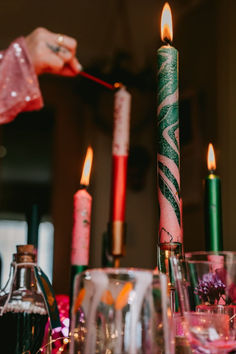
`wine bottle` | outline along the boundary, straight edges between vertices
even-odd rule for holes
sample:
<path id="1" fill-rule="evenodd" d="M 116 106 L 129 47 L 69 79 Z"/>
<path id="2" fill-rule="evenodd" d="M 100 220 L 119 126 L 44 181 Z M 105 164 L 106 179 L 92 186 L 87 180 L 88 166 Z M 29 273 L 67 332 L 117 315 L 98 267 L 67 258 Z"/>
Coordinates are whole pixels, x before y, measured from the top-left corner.
<path id="1" fill-rule="evenodd" d="M 9 291 L 5 291 L 0 298 L 0 334 L 1 352 L 11 354 L 36 353 L 40 348 L 43 340 L 45 328 L 48 320 L 48 314 L 42 293 L 38 291 L 34 268 L 36 259 L 36 253 L 33 245 L 17 246 L 17 253 L 13 255 L 13 259 L 11 273 L 8 283 Z"/>

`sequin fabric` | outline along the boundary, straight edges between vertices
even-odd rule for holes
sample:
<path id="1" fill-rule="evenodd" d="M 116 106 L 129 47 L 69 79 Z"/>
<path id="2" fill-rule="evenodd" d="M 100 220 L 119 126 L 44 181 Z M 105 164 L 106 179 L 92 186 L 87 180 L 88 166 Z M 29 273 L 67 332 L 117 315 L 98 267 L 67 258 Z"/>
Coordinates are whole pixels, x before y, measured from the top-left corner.
<path id="1" fill-rule="evenodd" d="M 36 73 L 30 59 L 26 46 L 24 38 L 20 37 L 13 42 L 11 44 L 5 51 L 0 51 L 0 124 L 8 123 L 14 119 L 17 115 L 19 113 L 23 111 L 28 111 L 40 109 L 43 105 L 43 101 L 42 98 Z"/>

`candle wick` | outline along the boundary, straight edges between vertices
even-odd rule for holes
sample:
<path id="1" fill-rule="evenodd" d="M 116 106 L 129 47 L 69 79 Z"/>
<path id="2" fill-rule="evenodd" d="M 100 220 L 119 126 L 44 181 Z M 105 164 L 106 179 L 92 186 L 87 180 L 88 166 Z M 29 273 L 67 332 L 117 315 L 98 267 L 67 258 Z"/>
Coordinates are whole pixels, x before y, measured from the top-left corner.
<path id="1" fill-rule="evenodd" d="M 79 189 L 81 190 L 82 189 L 86 189 L 87 191 L 88 187 L 88 186 L 84 184 L 80 184 Z"/>
<path id="2" fill-rule="evenodd" d="M 121 88 L 125 88 L 125 85 L 124 84 L 120 82 L 116 82 L 114 85 L 114 89 L 115 91 L 119 91 Z"/>
<path id="3" fill-rule="evenodd" d="M 165 44 L 172 46 L 170 45 L 172 45 L 172 41 L 167 37 L 165 37 L 164 40 Z"/>

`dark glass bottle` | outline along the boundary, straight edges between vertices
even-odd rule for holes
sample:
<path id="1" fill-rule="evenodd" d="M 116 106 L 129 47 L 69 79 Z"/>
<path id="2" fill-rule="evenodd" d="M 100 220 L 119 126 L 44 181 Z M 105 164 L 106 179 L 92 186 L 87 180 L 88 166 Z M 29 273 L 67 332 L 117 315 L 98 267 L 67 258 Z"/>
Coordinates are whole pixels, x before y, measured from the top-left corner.
<path id="1" fill-rule="evenodd" d="M 35 354 L 40 348 L 43 340 L 46 324 L 48 320 L 48 316 L 43 296 L 38 290 L 34 270 L 34 266 L 36 259 L 35 251 L 33 245 L 25 245 L 21 246 L 17 246 L 17 252 L 13 257 L 12 269 L 9 283 L 9 290 L 0 297 L 0 310 L 2 315 L 0 317 L 0 333 L 1 353 L 12 354 L 17 354 L 28 353 Z"/>

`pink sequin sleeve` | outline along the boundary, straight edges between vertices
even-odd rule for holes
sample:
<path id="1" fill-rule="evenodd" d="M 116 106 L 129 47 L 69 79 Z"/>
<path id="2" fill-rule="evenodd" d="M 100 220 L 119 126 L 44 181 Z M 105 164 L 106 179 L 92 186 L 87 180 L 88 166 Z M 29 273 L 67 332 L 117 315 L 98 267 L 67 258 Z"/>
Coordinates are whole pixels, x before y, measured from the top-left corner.
<path id="1" fill-rule="evenodd" d="M 42 98 L 36 73 L 29 57 L 24 38 L 20 37 L 13 42 L 5 51 L 0 52 L 0 124 L 8 123 L 14 119 L 20 112 L 40 109 L 43 105 L 43 101 Z"/>

